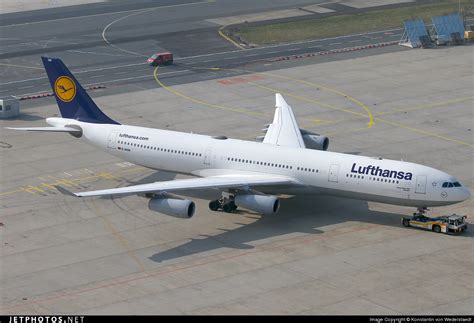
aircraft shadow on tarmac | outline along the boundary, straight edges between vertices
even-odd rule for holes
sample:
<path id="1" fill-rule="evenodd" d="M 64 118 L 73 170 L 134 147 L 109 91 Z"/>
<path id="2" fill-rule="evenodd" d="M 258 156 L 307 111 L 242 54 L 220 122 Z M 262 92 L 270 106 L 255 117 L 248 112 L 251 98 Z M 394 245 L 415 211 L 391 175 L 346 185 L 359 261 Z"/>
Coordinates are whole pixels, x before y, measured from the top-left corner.
<path id="1" fill-rule="evenodd" d="M 216 251 L 221 248 L 242 249 L 253 249 L 252 242 L 295 233 L 316 234 L 325 233 L 317 228 L 348 222 L 358 222 L 397 227 L 401 227 L 400 218 L 415 209 L 415 207 L 403 214 L 392 213 L 370 210 L 366 201 L 341 198 L 332 196 L 316 195 L 313 196 L 296 196 L 281 200 L 281 210 L 275 215 L 262 215 L 246 210 L 237 210 L 235 217 L 237 219 L 243 216 L 257 220 L 248 224 L 233 222 L 241 227 L 232 230 L 217 228 L 223 232 L 212 236 L 201 235 L 202 239 L 194 239 L 179 246 L 153 254 L 149 259 L 155 262 L 161 262 L 178 259 L 183 257 Z M 177 175 L 171 172 L 157 171 L 136 181 L 127 179 L 127 184 L 132 185 L 143 184 L 152 182 L 173 180 Z M 222 193 L 217 190 L 208 189 L 204 190 L 179 191 L 179 196 L 209 200 L 217 199 Z M 464 233 L 459 237 L 474 237 L 472 229 Z M 223 216 L 232 217 L 233 214 L 221 213 Z M 436 214 L 442 214 L 442 209 L 437 209 Z M 213 212 L 213 217 L 221 214 Z M 419 230 L 412 228 L 407 228 L 407 230 Z"/>
<path id="2" fill-rule="evenodd" d="M 202 253 L 211 252 L 220 248 L 245 249 L 254 249 L 249 243 L 294 233 L 319 234 L 324 233 L 317 228 L 352 221 L 397 227 L 401 227 L 400 220 L 402 214 L 375 211 L 369 210 L 367 201 L 361 201 L 328 196 L 298 196 L 283 200 L 280 212 L 275 215 L 260 215 L 243 210 L 248 216 L 258 219 L 254 222 L 249 224 L 242 224 L 239 228 L 231 230 L 220 229 L 224 232 L 211 236 L 206 236 L 202 239 L 194 239 L 179 246 L 152 255 L 149 259 L 156 262 L 161 262 Z"/>

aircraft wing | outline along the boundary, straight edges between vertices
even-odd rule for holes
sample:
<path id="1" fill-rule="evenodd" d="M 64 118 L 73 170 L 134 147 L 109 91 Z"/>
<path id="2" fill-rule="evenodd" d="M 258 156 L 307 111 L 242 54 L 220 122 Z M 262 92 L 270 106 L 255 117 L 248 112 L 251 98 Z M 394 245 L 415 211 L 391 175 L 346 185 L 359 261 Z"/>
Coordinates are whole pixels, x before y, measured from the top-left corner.
<path id="1" fill-rule="evenodd" d="M 189 190 L 210 188 L 223 189 L 245 189 L 257 186 L 299 185 L 299 182 L 289 177 L 272 175 L 240 175 L 230 175 L 199 178 L 182 179 L 169 181 L 157 182 L 117 188 L 92 191 L 85 192 L 73 193 L 75 196 L 82 197 L 96 196 L 115 195 L 129 195 L 141 193 L 154 193 L 173 192 L 183 190 Z"/>
<path id="2" fill-rule="evenodd" d="M 278 92 L 276 95 L 276 107 L 273 121 L 269 126 L 262 143 L 266 143 L 283 146 L 306 148 L 297 122 L 291 108 Z"/>

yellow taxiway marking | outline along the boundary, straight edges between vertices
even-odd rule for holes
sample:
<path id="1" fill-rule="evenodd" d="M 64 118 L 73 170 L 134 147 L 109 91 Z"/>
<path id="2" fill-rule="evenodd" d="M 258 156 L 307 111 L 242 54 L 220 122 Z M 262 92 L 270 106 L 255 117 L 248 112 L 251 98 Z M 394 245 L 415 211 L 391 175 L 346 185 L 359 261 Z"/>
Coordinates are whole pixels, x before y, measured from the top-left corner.
<path id="1" fill-rule="evenodd" d="M 434 137 L 466 146 L 470 147 L 474 147 L 474 144 L 467 143 L 460 140 L 455 139 L 444 136 L 434 133 L 416 128 L 408 126 L 393 122 L 383 119 L 377 117 L 376 120 L 388 124 L 399 127 L 429 136 Z"/>
<path id="2" fill-rule="evenodd" d="M 27 188 L 31 190 L 40 192 L 41 193 L 46 193 L 45 191 L 41 189 L 37 186 L 28 185 Z"/>
<path id="3" fill-rule="evenodd" d="M 55 182 L 57 183 L 55 184 L 62 185 L 69 187 L 74 187 L 75 189 L 76 185 L 76 184 L 70 181 L 68 181 L 63 179 L 59 179 Z"/>
<path id="4" fill-rule="evenodd" d="M 365 110 L 369 119 L 366 127 L 370 129 L 374 123 L 374 118 L 373 114 L 369 108 L 364 104 L 358 100 L 351 96 L 336 89 L 325 86 L 308 81 L 294 78 L 280 75 L 266 72 L 262 73 L 257 73 L 260 74 L 267 75 L 278 78 L 289 80 L 308 85 L 312 87 L 319 88 L 332 92 L 349 100 L 353 102 Z M 354 114 L 354 111 L 349 110 L 345 111 L 346 109 L 341 110 L 347 112 Z M 326 105 L 327 107 L 332 106 L 330 105 Z M 250 70 L 246 72 L 251 72 Z M 331 108 L 335 108 L 334 106 Z"/>
<path id="5" fill-rule="evenodd" d="M 229 27 L 227 26 L 237 24 L 240 22 L 237 22 L 233 23 L 221 26 L 218 30 L 218 34 L 226 40 L 232 43 L 232 44 L 240 49 L 241 49 L 245 50 L 246 48 L 242 46 L 232 39 L 223 33 L 224 28 Z M 265 14 L 250 18 L 254 21 L 257 21 L 261 18 L 267 16 L 267 13 L 265 13 Z M 245 20 L 243 20 L 239 23 L 241 23 L 245 22 Z"/>
<path id="6" fill-rule="evenodd" d="M 106 172 L 102 172 L 98 174 L 97 175 L 97 176 L 107 179 L 111 179 L 111 180 L 115 179 L 119 179 L 119 178 L 113 175 L 111 174 L 113 173 Z"/>
<path id="7" fill-rule="evenodd" d="M 164 89 L 178 96 L 190 101 L 195 102 L 202 105 L 214 108 L 231 111 L 233 112 L 246 114 L 260 117 L 261 116 L 267 118 L 271 118 L 271 115 L 247 110 L 243 109 L 233 108 L 228 107 L 214 104 L 194 98 L 177 91 L 166 85 L 158 78 L 158 67 L 156 67 L 154 73 L 155 79 L 160 86 Z M 331 121 L 329 121 L 313 118 L 302 118 L 311 122 L 320 123 L 326 123 Z M 210 70 L 223 70 L 220 68 L 207 68 Z M 348 110 L 346 112 L 358 114 L 352 111 Z M 323 103 L 320 105 L 330 106 L 330 105 Z M 245 82 L 248 84 L 254 84 L 249 82 Z"/>
<path id="8" fill-rule="evenodd" d="M 47 187 L 47 188 L 55 190 L 56 188 L 53 186 L 47 183 L 41 183 L 40 185 Z"/>
<path id="9" fill-rule="evenodd" d="M 78 182 L 85 182 L 96 179 L 100 178 L 109 179 L 119 179 L 119 177 L 115 176 L 110 173 L 106 172 L 102 172 L 97 174 L 83 177 L 75 178 L 76 179 L 71 178 L 67 180 L 54 178 L 54 177 L 50 175 L 46 176 L 54 179 L 54 182 L 46 183 L 44 182 L 37 186 L 30 185 L 19 187 L 17 189 L 0 193 L 0 196 L 4 196 L 19 193 L 24 193 L 37 194 L 37 192 L 45 193 L 47 194 L 48 192 L 41 189 L 40 186 L 46 187 L 50 189 L 56 190 L 55 185 L 61 185 L 69 187 L 78 188 Z M 125 174 L 144 170 L 147 168 L 138 167 L 117 171 L 117 174 Z"/>
<path id="10" fill-rule="evenodd" d="M 226 24 L 218 29 L 218 34 L 223 38 L 231 43 L 235 46 L 241 49 L 245 50 L 245 48 L 226 35 L 224 34 L 223 29 L 228 26 Z"/>
<path id="11" fill-rule="evenodd" d="M 26 187 L 21 187 L 20 190 L 23 190 L 21 191 L 26 192 L 32 194 L 36 194 L 34 191 L 33 189 L 33 191 L 30 189 Z"/>
<path id="12" fill-rule="evenodd" d="M 338 90 L 334 89 L 318 84 L 307 81 L 294 78 L 271 73 L 265 72 L 256 72 L 248 70 L 238 69 L 229 69 L 213 67 L 214 68 L 194 68 L 197 69 L 204 69 L 216 71 L 222 70 L 227 71 L 234 71 L 265 75 L 269 76 L 293 81 L 305 84 L 315 88 L 322 89 L 332 92 L 349 100 L 355 103 L 366 111 L 369 120 L 366 127 L 370 129 L 374 123 L 374 118 L 372 113 L 370 109 L 364 104 L 351 96 Z M 306 98 L 305 97 L 305 101 L 316 103 L 322 106 L 360 116 L 364 116 L 366 115 L 358 112 L 321 102 L 322 101 Z M 278 92 L 295 97 L 295 95 L 288 92 L 278 90 Z M 255 83 L 247 82 L 253 85 L 257 85 Z M 272 88 L 271 91 L 275 91 Z"/>
<path id="13" fill-rule="evenodd" d="M 265 114 L 248 110 L 228 107 L 220 105 L 212 104 L 195 98 L 188 96 L 169 87 L 162 82 L 158 77 L 158 65 L 154 70 L 154 77 L 156 81 L 163 89 L 176 95 L 183 98 L 202 105 L 210 107 L 224 110 L 229 111 L 255 116 L 261 117 L 262 116 L 266 116 Z"/>
<path id="14" fill-rule="evenodd" d="M 25 192 L 25 190 L 21 188 L 18 189 L 10 191 L 8 191 L 0 193 L 0 196 L 8 195 L 18 193 Z"/>
<path id="15" fill-rule="evenodd" d="M 248 83 L 257 87 L 277 93 L 281 93 L 287 96 L 288 96 L 304 101 L 312 103 L 326 107 L 332 109 L 348 113 L 359 116 L 365 116 L 365 115 L 359 112 L 354 111 L 347 109 L 336 107 L 336 106 L 324 103 L 318 100 L 315 100 L 307 97 L 301 96 L 279 89 L 272 88 L 267 86 L 257 84 L 252 82 L 248 82 Z"/>
<path id="16" fill-rule="evenodd" d="M 416 128 L 408 126 L 377 117 L 371 117 L 375 120 L 388 124 L 409 130 L 426 135 L 437 138 L 456 143 L 460 144 L 465 146 L 474 147 L 474 145 L 469 143 L 463 142 L 463 141 L 451 138 L 434 133 Z M 274 92 L 279 92 L 292 97 L 305 101 L 310 102 L 314 101 L 315 104 L 321 104 L 321 102 L 304 97 L 296 95 L 276 89 L 252 83 L 250 83 L 256 86 L 262 88 L 267 89 Z M 335 109 L 343 111 L 357 115 L 361 115 L 360 113 L 344 109 L 333 107 Z M 367 128 L 360 128 L 354 129 L 345 132 L 356 132 L 368 129 L 370 129 L 369 125 Z M 337 132 L 338 135 L 342 132 Z"/>
<path id="17" fill-rule="evenodd" d="M 468 97 L 463 97 L 445 101 L 433 103 L 420 105 L 408 108 L 401 108 L 385 112 L 382 112 L 374 115 L 377 117 L 391 114 L 395 114 L 400 112 L 404 112 L 420 110 L 425 109 L 434 108 L 451 104 L 463 102 L 474 99 L 474 96 L 466 96 Z"/>
<path id="18" fill-rule="evenodd" d="M 368 107 L 356 99 L 340 91 L 311 82 L 290 77 L 288 77 L 266 72 L 260 73 L 247 70 L 231 69 L 226 70 L 233 70 L 265 75 L 273 76 L 273 77 L 285 79 L 309 85 L 313 87 L 322 88 L 337 94 L 341 95 L 362 107 L 366 111 L 370 121 L 367 124 L 367 129 L 371 128 L 375 122 L 375 120 L 412 131 L 440 139 L 456 143 L 465 146 L 474 147 L 474 145 L 463 141 L 444 136 L 424 130 L 408 126 L 387 120 L 374 115 Z M 452 103 L 462 102 L 463 101 L 474 98 L 474 97 L 465 97 L 442 103 L 436 103 L 398 110 L 400 112 L 419 109 Z M 316 104 L 319 104 L 343 111 L 347 109 L 344 109 L 329 105 L 325 105 L 318 101 L 314 100 Z M 349 110 L 347 112 L 356 115 L 360 115 L 360 113 Z M 362 128 L 358 128 L 351 131 L 359 131 L 363 130 Z M 299 96 L 293 96 L 296 98 L 304 98 Z M 307 102 L 313 99 L 306 98 Z M 213 68 L 213 70 L 219 70 L 219 68 Z M 270 89 L 271 91 L 275 91 L 275 89 Z M 385 113 L 389 115 L 389 112 Z"/>
<path id="19" fill-rule="evenodd" d="M 128 240 L 119 233 L 115 228 L 112 223 L 107 216 L 103 214 L 95 204 L 94 200 L 90 200 L 90 205 L 96 215 L 102 219 L 104 223 L 107 230 L 116 238 L 126 251 L 129 256 L 135 261 L 142 272 L 146 270 L 144 265 L 134 253 L 133 254 L 132 248 L 130 248 Z"/>

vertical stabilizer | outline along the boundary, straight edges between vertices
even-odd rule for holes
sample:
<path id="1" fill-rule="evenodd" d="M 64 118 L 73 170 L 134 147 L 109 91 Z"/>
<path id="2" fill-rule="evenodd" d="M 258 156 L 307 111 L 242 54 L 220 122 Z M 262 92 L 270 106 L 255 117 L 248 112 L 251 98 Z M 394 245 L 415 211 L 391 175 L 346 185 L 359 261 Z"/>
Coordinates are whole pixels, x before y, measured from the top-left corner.
<path id="1" fill-rule="evenodd" d="M 64 118 L 75 119 L 83 122 L 107 124 L 120 124 L 110 118 L 101 111 L 61 60 L 56 58 L 41 57 L 52 88 L 62 117 Z"/>

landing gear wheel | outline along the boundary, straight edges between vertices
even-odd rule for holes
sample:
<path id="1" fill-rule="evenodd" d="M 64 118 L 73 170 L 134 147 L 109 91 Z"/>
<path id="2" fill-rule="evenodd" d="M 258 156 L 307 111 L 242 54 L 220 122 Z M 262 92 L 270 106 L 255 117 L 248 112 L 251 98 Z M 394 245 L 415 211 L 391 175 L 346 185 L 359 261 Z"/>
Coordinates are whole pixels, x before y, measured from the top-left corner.
<path id="1" fill-rule="evenodd" d="M 402 224 L 404 225 L 402 226 L 409 227 L 409 221 L 407 219 L 403 219 Z"/>
<path id="2" fill-rule="evenodd" d="M 236 209 L 237 208 L 234 202 L 232 201 L 228 201 L 230 202 L 225 203 L 222 208 L 223 208 L 224 212 L 230 213 Z"/>
<path id="3" fill-rule="evenodd" d="M 218 211 L 220 206 L 220 204 L 218 200 L 214 200 L 209 202 L 209 209 L 213 211 Z"/>
<path id="4" fill-rule="evenodd" d="M 433 226 L 432 230 L 437 233 L 440 233 L 441 231 L 441 227 L 437 225 Z"/>

